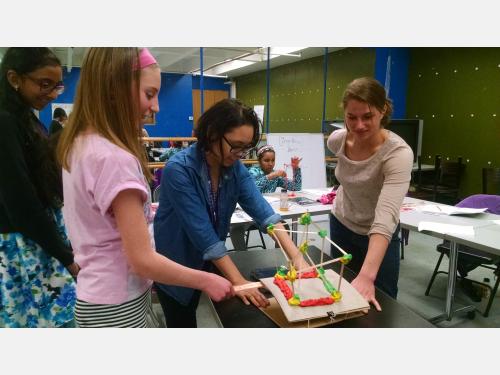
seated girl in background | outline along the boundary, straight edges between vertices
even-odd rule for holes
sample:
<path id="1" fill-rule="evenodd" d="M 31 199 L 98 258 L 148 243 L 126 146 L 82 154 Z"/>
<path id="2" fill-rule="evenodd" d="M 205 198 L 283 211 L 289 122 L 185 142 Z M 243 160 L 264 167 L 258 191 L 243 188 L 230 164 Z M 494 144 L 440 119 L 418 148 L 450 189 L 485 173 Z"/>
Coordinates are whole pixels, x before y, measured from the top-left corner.
<path id="1" fill-rule="evenodd" d="M 163 162 L 169 159 L 175 154 L 183 149 L 183 143 L 185 142 L 178 141 L 174 141 L 172 147 L 167 148 L 159 157 L 159 161 Z"/>
<path id="2" fill-rule="evenodd" d="M 277 187 L 281 187 L 287 190 L 297 191 L 301 190 L 302 182 L 301 170 L 299 166 L 301 159 L 295 156 L 291 158 L 291 164 L 293 172 L 293 180 L 288 179 L 285 170 L 274 170 L 275 162 L 275 149 L 270 145 L 264 145 L 258 149 L 257 154 L 259 166 L 254 166 L 249 169 L 249 172 L 261 193 L 270 193 L 275 192 Z"/>
<path id="3" fill-rule="evenodd" d="M 275 149 L 270 145 L 264 145 L 258 149 L 257 154 L 259 165 L 250 168 L 249 172 L 261 193 L 270 193 L 275 192 L 277 187 L 281 187 L 287 190 L 297 191 L 301 190 L 302 185 L 301 170 L 299 166 L 301 159 L 295 156 L 291 158 L 291 164 L 293 171 L 293 180 L 287 179 L 285 170 L 278 170 L 274 171 L 275 161 Z M 249 225 L 230 227 L 230 237 L 235 250 L 246 250 L 247 248 L 244 234 L 249 229 L 254 229 L 254 224 Z M 283 221 L 285 229 L 289 230 L 288 225 Z M 277 242 L 274 246 L 278 247 Z"/>

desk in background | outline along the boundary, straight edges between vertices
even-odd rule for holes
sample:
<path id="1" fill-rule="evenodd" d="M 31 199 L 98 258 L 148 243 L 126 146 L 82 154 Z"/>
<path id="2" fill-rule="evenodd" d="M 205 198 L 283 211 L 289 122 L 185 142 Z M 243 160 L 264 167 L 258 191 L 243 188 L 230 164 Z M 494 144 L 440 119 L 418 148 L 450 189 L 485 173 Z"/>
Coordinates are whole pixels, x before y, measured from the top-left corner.
<path id="1" fill-rule="evenodd" d="M 376 297 L 382 308 L 382 312 L 377 312 L 374 308 L 370 309 L 367 315 L 342 321 L 327 327 L 352 328 L 428 328 L 435 327 L 426 320 L 395 300 L 376 289 Z M 247 306 L 237 297 L 221 302 L 212 302 L 221 327 L 236 328 L 277 328 L 276 324 L 255 306 Z M 243 275 L 250 280 L 250 273 L 256 268 L 276 266 L 276 261 L 280 264 L 285 264 L 285 259 L 279 249 L 258 250 L 231 252 L 229 255 Z M 309 253 L 314 262 L 319 262 L 320 256 L 320 250 L 314 246 L 309 246 Z M 344 272 L 345 280 L 352 281 L 354 274 L 347 267 Z M 324 267 L 334 269 L 338 274 L 340 266 L 336 264 Z M 325 254 L 324 259 L 332 259 Z"/>
<path id="2" fill-rule="evenodd" d="M 455 292 L 458 257 L 458 244 L 465 245 L 496 255 L 500 255 L 500 226 L 493 223 L 493 220 L 500 220 L 500 215 L 495 215 L 487 213 L 478 214 L 471 216 L 439 215 L 421 212 L 413 209 L 408 211 L 401 212 L 400 219 L 401 227 L 409 230 L 418 231 L 418 226 L 421 221 L 429 221 L 447 224 L 472 226 L 475 232 L 474 236 L 466 236 L 459 234 L 446 234 L 430 231 L 421 232 L 450 242 L 447 295 L 446 294 L 445 312 L 437 317 L 431 319 L 431 322 L 436 323 L 446 320 L 451 320 L 454 313 L 474 311 L 475 306 L 466 306 L 453 312 L 453 304 Z M 437 203 L 406 197 L 404 201 L 405 204 L 415 206 L 429 204 L 447 206 Z"/>
<path id="3" fill-rule="evenodd" d="M 325 205 L 319 202 L 313 205 L 301 205 L 291 202 L 288 211 L 281 211 L 279 208 L 279 197 L 280 193 L 270 193 L 264 195 L 270 203 L 275 212 L 280 214 L 283 219 L 292 219 L 291 231 L 298 231 L 298 224 L 292 222 L 297 220 L 304 213 L 309 212 L 312 216 L 317 215 L 330 214 L 333 204 Z M 315 200 L 321 197 L 321 195 L 325 194 L 331 191 L 331 188 L 321 188 L 317 189 L 305 189 L 302 191 L 294 192 L 297 197 L 306 197 Z M 233 214 L 231 220 L 231 226 L 244 225 L 253 223 L 252 218 L 239 208 Z M 297 245 L 297 233 L 292 233 L 292 239 Z"/>

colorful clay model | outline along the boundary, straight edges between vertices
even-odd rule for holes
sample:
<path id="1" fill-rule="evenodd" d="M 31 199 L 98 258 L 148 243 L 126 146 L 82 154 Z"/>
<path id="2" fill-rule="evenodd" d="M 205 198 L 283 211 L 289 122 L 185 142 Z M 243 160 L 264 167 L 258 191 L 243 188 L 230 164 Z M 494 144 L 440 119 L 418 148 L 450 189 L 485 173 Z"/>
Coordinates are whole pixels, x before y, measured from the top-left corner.
<path id="1" fill-rule="evenodd" d="M 301 232 L 303 240 L 297 249 L 308 259 L 312 266 L 302 269 L 297 270 L 282 247 L 276 235 L 275 231 L 286 231 L 288 230 L 276 228 L 272 223 L 267 228 L 268 234 L 273 237 L 279 245 L 288 263 L 288 268 L 285 266 L 279 266 L 274 277 L 274 284 L 277 285 L 290 305 L 304 307 L 324 305 L 329 305 L 341 300 L 342 296 L 340 289 L 345 264 L 348 264 L 352 258 L 352 255 L 347 253 L 331 240 L 327 235 L 327 231 L 322 229 L 313 222 L 310 214 L 307 212 L 298 219 L 297 223 L 305 226 L 304 231 Z M 295 291 L 295 284 L 298 279 L 319 278 L 322 282 L 325 289 L 328 294 L 324 297 L 317 298 L 313 299 L 301 300 L 300 293 Z M 320 263 L 314 264 L 308 253 L 309 245 L 309 234 L 317 234 L 322 240 L 321 258 Z M 336 289 L 327 278 L 323 266 L 340 261 L 341 265 L 339 282 Z M 323 254 L 325 250 L 325 241 L 329 242 L 341 252 L 342 256 L 323 263 Z M 309 225 L 314 225 L 319 232 L 309 232 Z"/>

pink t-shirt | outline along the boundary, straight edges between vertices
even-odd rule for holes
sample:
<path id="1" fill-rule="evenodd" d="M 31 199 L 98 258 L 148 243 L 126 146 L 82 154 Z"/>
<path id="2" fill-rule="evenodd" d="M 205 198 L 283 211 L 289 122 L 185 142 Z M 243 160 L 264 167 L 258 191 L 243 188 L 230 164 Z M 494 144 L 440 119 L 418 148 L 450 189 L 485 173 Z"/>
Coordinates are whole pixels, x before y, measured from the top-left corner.
<path id="1" fill-rule="evenodd" d="M 152 232 L 153 214 L 151 208 L 151 196 L 149 187 L 144 177 L 138 160 L 132 155 L 97 134 L 87 134 L 77 137 L 70 155 L 70 173 L 63 169 L 64 204 L 63 213 L 69 236 L 75 255 L 75 260 L 81 267 L 77 283 L 77 298 L 90 303 L 103 304 L 120 304 L 138 297 L 150 287 L 152 281 L 141 278 L 133 273 L 125 256 L 119 231 L 111 207 L 112 202 L 119 192 L 129 188 L 141 191 L 144 202 L 144 215 L 150 229 L 150 237 L 154 248 Z"/>

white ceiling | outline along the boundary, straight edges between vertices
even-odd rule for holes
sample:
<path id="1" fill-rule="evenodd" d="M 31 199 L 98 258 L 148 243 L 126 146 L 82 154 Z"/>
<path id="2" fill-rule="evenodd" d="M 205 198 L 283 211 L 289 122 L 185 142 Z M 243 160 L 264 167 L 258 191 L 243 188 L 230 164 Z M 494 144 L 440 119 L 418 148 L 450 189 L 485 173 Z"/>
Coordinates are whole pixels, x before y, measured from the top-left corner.
<path id="1" fill-rule="evenodd" d="M 222 63 L 227 60 L 231 60 L 243 56 L 242 60 L 248 60 L 257 61 L 256 63 L 237 69 L 222 73 L 221 74 L 230 78 L 258 71 L 265 70 L 267 65 L 267 48 L 257 47 L 203 47 L 204 63 L 204 73 L 207 75 L 214 72 L 210 68 Z M 199 72 L 200 66 L 200 48 L 196 47 L 149 47 L 150 50 L 157 60 L 163 72 L 180 73 L 184 73 Z M 324 47 L 309 47 L 290 54 L 300 55 L 300 57 L 284 55 L 278 56 L 271 59 L 271 68 L 295 62 L 324 54 Z M 64 65 L 68 65 L 70 49 L 72 54 L 72 67 L 80 67 L 86 48 L 80 47 L 52 47 Z M 337 47 L 329 47 L 329 52 L 341 49 Z M 4 53 L 7 48 L 0 48 L 0 57 Z"/>

